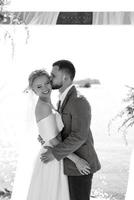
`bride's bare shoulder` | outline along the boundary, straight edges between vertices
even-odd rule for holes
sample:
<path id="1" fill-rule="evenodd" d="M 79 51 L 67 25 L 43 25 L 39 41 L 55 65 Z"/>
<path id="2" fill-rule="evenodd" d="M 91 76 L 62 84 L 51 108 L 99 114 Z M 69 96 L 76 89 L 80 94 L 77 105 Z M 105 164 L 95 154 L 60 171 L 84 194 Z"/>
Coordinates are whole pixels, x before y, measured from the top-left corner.
<path id="1" fill-rule="evenodd" d="M 51 106 L 47 103 L 42 101 L 38 101 L 36 106 L 35 113 L 37 122 L 38 121 L 44 118 L 45 118 L 52 113 L 52 111 Z"/>

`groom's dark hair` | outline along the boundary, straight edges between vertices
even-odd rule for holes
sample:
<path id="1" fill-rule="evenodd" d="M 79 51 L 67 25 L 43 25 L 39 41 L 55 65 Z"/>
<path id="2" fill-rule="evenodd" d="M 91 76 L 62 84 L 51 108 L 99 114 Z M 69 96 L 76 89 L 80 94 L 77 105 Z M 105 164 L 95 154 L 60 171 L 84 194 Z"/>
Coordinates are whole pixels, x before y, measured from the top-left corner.
<path id="1" fill-rule="evenodd" d="M 53 67 L 56 66 L 58 66 L 60 68 L 58 69 L 63 71 L 69 75 L 71 80 L 73 80 L 75 76 L 75 72 L 76 73 L 74 65 L 69 61 L 67 60 L 61 60 L 57 61 L 53 63 Z"/>

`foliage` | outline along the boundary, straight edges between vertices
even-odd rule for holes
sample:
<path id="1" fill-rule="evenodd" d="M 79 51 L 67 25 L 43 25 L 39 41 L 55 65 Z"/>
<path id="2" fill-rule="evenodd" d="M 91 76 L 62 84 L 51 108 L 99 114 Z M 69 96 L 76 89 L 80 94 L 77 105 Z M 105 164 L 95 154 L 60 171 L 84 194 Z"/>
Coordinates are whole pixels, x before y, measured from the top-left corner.
<path id="1" fill-rule="evenodd" d="M 3 7 L 9 4 L 11 2 L 7 0 L 0 0 L 0 4 L 1 12 L 3 11 Z"/>
<path id="2" fill-rule="evenodd" d="M 3 25 L 5 24 L 10 25 L 25 25 L 25 27 L 24 28 L 26 32 L 27 35 L 26 40 L 26 44 L 27 44 L 29 37 L 29 30 L 27 26 L 25 24 L 25 21 L 24 21 L 18 16 L 13 12 L 8 12 L 4 11 L 5 5 L 6 7 L 9 3 L 10 5 L 10 1 L 6 0 L 0 0 L 0 24 Z M 6 29 L 2 26 L 0 26 L 1 29 L 4 30 L 4 38 L 5 40 L 8 39 L 10 40 L 12 51 L 12 57 L 14 57 L 15 46 L 14 37 L 13 39 L 13 34 L 11 33 Z"/>
<path id="3" fill-rule="evenodd" d="M 109 123 L 108 127 L 108 131 L 110 134 L 110 130 L 113 123 L 115 121 L 118 119 L 120 120 L 120 124 L 118 128 L 118 132 L 124 133 L 123 134 L 125 139 L 127 132 L 128 128 L 131 128 L 134 124 L 134 88 L 130 86 L 126 86 L 127 88 L 127 93 L 126 98 L 123 99 L 124 106 L 122 110 L 112 119 L 111 120 Z M 126 142 L 127 144 L 127 141 Z"/>
<path id="4" fill-rule="evenodd" d="M 10 5 L 10 1 L 6 0 L 0 0 L 0 12 L 1 10 L 0 15 L 0 24 L 23 24 L 24 23 L 20 18 L 16 17 L 14 13 L 12 12 L 4 12 L 5 5 L 6 7 L 9 3 Z"/>
<path id="5" fill-rule="evenodd" d="M 1 156 L 0 163 L 0 195 L 0 200 L 3 199 L 5 200 L 10 198 L 11 196 L 11 192 L 13 184 L 16 169 L 17 159 L 17 155 L 15 150 L 11 144 L 9 144 L 7 145 L 2 142 L 0 142 L 0 158 Z"/>

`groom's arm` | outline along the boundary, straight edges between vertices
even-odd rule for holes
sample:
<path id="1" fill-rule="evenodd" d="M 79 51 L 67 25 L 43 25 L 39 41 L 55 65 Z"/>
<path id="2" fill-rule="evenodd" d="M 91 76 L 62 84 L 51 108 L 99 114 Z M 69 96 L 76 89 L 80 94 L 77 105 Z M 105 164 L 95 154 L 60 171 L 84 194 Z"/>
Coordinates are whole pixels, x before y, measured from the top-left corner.
<path id="1" fill-rule="evenodd" d="M 91 110 L 89 104 L 85 99 L 81 98 L 76 98 L 71 107 L 72 121 L 71 133 L 69 135 L 63 142 L 61 142 L 51 150 L 54 156 L 57 160 L 60 160 L 66 157 L 77 150 L 78 149 L 84 144 L 87 139 L 89 132 L 91 117 Z"/>

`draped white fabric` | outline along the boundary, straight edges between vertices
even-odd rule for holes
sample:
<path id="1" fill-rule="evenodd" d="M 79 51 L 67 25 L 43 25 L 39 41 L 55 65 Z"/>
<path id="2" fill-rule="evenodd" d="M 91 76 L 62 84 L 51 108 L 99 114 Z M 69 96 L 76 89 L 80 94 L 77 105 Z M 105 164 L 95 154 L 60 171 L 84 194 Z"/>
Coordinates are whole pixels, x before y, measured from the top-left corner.
<path id="1" fill-rule="evenodd" d="M 134 12 L 93 12 L 93 24 L 96 25 L 109 25 L 107 24 L 116 25 L 120 25 L 127 24 L 125 25 L 134 24 Z M 59 12 L 18 12 L 17 15 L 19 17 L 21 17 L 26 24 L 32 24 L 30 25 L 37 24 L 39 25 L 44 24 L 56 24 L 58 18 Z"/>
<path id="2" fill-rule="evenodd" d="M 53 25 L 56 24 L 59 13 L 60 12 L 18 12 L 15 14 L 18 18 L 19 17 L 26 23 L 24 24 L 36 25 L 34 24 L 38 25 L 53 24 Z"/>
<path id="3" fill-rule="evenodd" d="M 125 25 L 129 24 L 127 25 L 132 24 L 134 24 L 134 12 L 93 12 L 93 24 L 95 25 L 99 24 L 97 25 L 107 25 L 107 24 L 111 25 L 109 24 L 114 25 L 120 25 L 127 24 Z"/>

